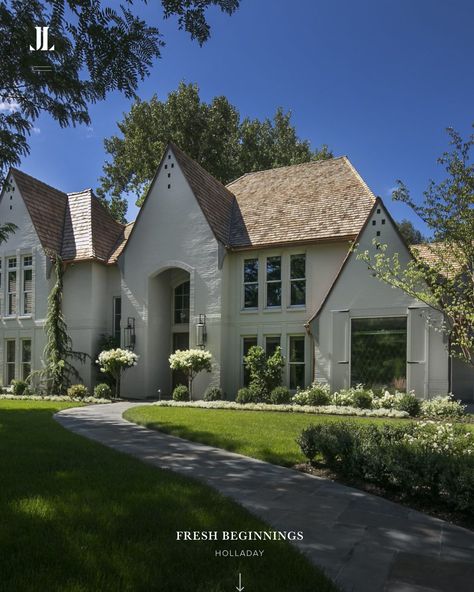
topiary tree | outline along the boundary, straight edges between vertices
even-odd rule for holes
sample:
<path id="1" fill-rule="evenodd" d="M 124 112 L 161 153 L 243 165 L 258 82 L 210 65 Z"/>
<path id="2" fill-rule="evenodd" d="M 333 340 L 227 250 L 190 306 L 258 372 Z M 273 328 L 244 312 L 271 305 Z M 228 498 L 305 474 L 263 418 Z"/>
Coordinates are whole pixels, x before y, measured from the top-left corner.
<path id="1" fill-rule="evenodd" d="M 188 380 L 189 400 L 192 400 L 193 388 L 193 381 L 197 374 L 203 371 L 211 372 L 212 364 L 212 357 L 211 353 L 205 350 L 195 349 L 191 349 L 187 350 L 176 350 L 169 358 L 170 368 L 173 370 L 177 370 L 186 373 Z"/>
<path id="2" fill-rule="evenodd" d="M 115 398 L 117 399 L 120 394 L 120 385 L 122 372 L 130 367 L 137 365 L 138 355 L 131 351 L 119 348 L 107 350 L 100 353 L 96 362 L 100 367 L 100 371 L 108 374 L 113 378 L 115 386 Z"/>

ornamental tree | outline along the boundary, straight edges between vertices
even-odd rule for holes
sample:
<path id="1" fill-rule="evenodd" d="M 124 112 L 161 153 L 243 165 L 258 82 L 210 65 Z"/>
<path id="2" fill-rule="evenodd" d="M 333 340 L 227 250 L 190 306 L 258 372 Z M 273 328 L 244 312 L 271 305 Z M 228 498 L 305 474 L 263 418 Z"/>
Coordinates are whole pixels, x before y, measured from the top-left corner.
<path id="1" fill-rule="evenodd" d="M 424 194 L 424 199 L 421 205 L 412 199 L 406 186 L 399 180 L 393 199 L 406 203 L 422 219 L 432 232 L 433 240 L 426 244 L 412 247 L 413 259 L 406 265 L 401 264 L 398 253 L 390 255 L 386 245 L 376 244 L 377 249 L 374 256 L 367 251 L 358 254 L 358 258 L 364 261 L 379 279 L 397 288 L 442 313 L 445 324 L 444 329 L 449 337 L 451 357 L 456 357 L 470 364 L 474 363 L 474 165 L 469 156 L 474 145 L 474 134 L 465 141 L 452 129 L 448 129 L 452 149 L 437 160 L 446 169 L 447 177 L 439 183 L 431 182 Z"/>
<path id="2" fill-rule="evenodd" d="M 244 359 L 244 364 L 250 375 L 249 389 L 257 395 L 258 400 L 265 402 L 268 401 L 270 394 L 274 388 L 282 385 L 282 370 L 284 366 L 284 359 L 281 353 L 281 348 L 277 347 L 274 353 L 270 356 L 266 355 L 264 349 L 260 346 L 252 346 L 249 350 L 247 355 Z"/>
<path id="3" fill-rule="evenodd" d="M 177 370 L 186 373 L 188 380 L 189 399 L 192 400 L 193 389 L 192 389 L 193 381 L 197 374 L 203 371 L 211 372 L 212 364 L 212 357 L 211 353 L 205 350 L 195 349 L 190 349 L 188 350 L 176 350 L 169 358 L 170 368 L 173 370 Z"/>
<path id="4" fill-rule="evenodd" d="M 96 362 L 100 367 L 100 371 L 108 374 L 113 378 L 115 385 L 115 398 L 117 399 L 120 394 L 120 388 L 121 376 L 124 370 L 137 365 L 138 355 L 126 349 L 116 348 L 117 349 L 105 350 L 100 353 Z"/>

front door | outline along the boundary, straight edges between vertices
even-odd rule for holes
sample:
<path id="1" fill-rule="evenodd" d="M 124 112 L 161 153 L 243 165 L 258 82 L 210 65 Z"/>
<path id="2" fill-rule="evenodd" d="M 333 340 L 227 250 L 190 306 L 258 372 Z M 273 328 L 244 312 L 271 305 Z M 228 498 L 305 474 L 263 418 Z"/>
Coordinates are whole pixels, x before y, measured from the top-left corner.
<path id="1" fill-rule="evenodd" d="M 174 353 L 177 350 L 185 350 L 189 349 L 189 332 L 178 332 L 173 334 L 172 352 Z M 174 370 L 172 373 L 172 391 L 177 386 L 181 384 L 188 386 L 188 380 L 186 374 L 181 371 Z"/>

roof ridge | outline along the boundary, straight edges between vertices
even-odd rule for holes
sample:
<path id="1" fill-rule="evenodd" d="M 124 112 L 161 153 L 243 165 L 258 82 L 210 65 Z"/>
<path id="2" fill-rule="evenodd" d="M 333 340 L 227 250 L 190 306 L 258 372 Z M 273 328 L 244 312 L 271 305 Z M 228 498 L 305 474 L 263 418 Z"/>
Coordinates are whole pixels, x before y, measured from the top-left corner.
<path id="1" fill-rule="evenodd" d="M 234 183 L 246 176 L 250 176 L 255 174 L 268 172 L 285 169 L 286 168 L 294 168 L 302 166 L 327 164 L 339 160 L 347 159 L 347 155 L 342 155 L 342 156 L 327 158 L 328 159 L 310 160 L 305 162 L 297 163 L 289 165 L 285 165 L 254 171 L 249 171 L 238 177 L 226 185 L 226 189 L 227 188 Z"/>
<path id="2" fill-rule="evenodd" d="M 356 176 L 370 196 L 376 201 L 377 197 L 373 192 L 357 170 L 349 159 L 345 154 L 344 156 L 340 157 L 349 167 L 351 170 Z"/>

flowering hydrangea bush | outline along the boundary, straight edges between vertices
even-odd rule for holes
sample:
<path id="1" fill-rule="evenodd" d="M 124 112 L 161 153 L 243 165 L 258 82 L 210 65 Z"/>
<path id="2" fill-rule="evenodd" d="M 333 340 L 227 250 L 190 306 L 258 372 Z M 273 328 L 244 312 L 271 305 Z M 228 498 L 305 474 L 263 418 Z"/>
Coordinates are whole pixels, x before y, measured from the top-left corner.
<path id="1" fill-rule="evenodd" d="M 190 400 L 192 397 L 192 384 L 195 377 L 199 372 L 204 371 L 210 372 L 212 367 L 212 357 L 211 353 L 205 350 L 195 349 L 190 349 L 188 350 L 176 350 L 169 358 L 169 362 L 171 370 L 178 370 L 186 373 L 188 377 L 189 393 Z"/>
<path id="2" fill-rule="evenodd" d="M 433 421 L 421 421 L 414 426 L 412 433 L 407 433 L 404 438 L 405 442 L 411 445 L 419 447 L 427 451 L 432 453 L 454 455 L 470 455 L 474 454 L 474 434 L 465 430 L 460 426 L 452 423 L 440 423 Z"/>
<path id="3" fill-rule="evenodd" d="M 100 353 L 96 362 L 100 367 L 101 372 L 109 374 L 113 379 L 115 383 L 115 397 L 118 398 L 120 391 L 120 380 L 122 372 L 128 368 L 137 365 L 138 359 L 138 355 L 129 350 L 118 348 L 105 350 Z"/>
<path id="4" fill-rule="evenodd" d="M 455 400 L 451 394 L 446 396 L 438 396 L 421 402 L 421 412 L 423 416 L 435 418 L 461 418 L 465 413 L 466 407 L 459 401 Z"/>

